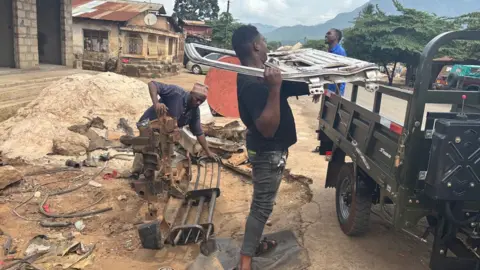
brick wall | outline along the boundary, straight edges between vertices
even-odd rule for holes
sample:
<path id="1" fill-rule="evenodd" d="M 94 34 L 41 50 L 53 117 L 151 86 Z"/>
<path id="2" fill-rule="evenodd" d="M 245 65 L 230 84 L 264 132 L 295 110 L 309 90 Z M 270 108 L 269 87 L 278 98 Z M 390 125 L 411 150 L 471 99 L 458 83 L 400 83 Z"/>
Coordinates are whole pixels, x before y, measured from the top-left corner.
<path id="1" fill-rule="evenodd" d="M 26 69 L 39 68 L 38 41 L 37 16 L 37 11 L 36 0 L 13 0 L 13 15 L 15 64 L 16 68 Z M 60 16 L 61 36 L 61 47 L 62 65 L 73 67 L 74 58 L 73 51 L 72 26 L 72 5 L 71 0 L 61 0 L 61 12 Z"/>
<path id="2" fill-rule="evenodd" d="M 13 0 L 13 8 L 14 44 L 15 64 L 16 68 L 28 69 L 29 68 L 38 68 L 39 64 L 38 59 L 38 44 L 37 23 L 36 12 L 37 14 L 36 4 L 36 0 Z"/>

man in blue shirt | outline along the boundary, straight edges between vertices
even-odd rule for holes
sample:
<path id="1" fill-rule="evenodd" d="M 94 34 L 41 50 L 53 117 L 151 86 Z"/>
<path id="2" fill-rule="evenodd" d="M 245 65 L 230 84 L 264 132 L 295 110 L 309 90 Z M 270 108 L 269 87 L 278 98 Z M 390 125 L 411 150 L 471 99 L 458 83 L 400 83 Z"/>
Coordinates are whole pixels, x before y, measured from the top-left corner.
<path id="1" fill-rule="evenodd" d="M 208 157 L 216 158 L 216 156 L 209 148 L 201 125 L 200 116 L 200 111 L 199 106 L 207 99 L 208 87 L 204 85 L 196 83 L 190 92 L 176 85 L 170 85 L 155 81 L 151 81 L 148 85 L 150 95 L 153 105 L 147 109 L 141 117 L 139 122 L 147 120 L 151 121 L 157 119 L 157 115 L 163 115 L 168 112 L 168 115 L 177 120 L 178 127 L 182 127 L 188 125 L 192 134 L 196 136 L 198 141 L 206 153 Z M 134 158 L 132 174 L 137 177 L 141 172 L 143 168 L 143 162 L 142 155 L 138 154 Z"/>
<path id="2" fill-rule="evenodd" d="M 325 43 L 328 44 L 328 51 L 331 53 L 344 56 L 347 56 L 345 49 L 340 45 L 340 41 L 341 41 L 343 36 L 341 31 L 337 29 L 333 28 L 326 33 L 325 38 Z M 329 84 L 328 87 L 328 91 L 335 93 L 336 93 L 337 87 L 338 85 L 338 89 L 341 96 L 344 96 L 345 92 L 345 88 L 346 84 L 345 83 L 341 83 L 339 84 Z M 313 102 L 316 103 L 320 100 L 320 95 L 314 95 L 313 98 Z"/>
<path id="3" fill-rule="evenodd" d="M 341 38 L 342 40 L 342 33 L 339 29 L 332 28 L 326 33 L 325 37 L 325 41 L 328 45 L 329 47 L 328 51 L 331 53 L 343 56 L 347 56 L 347 55 L 344 49 L 340 44 Z M 334 92 L 335 94 L 337 86 L 338 85 L 339 91 L 342 97 L 343 95 L 344 97 L 345 87 L 346 83 L 340 83 L 342 84 L 329 84 L 328 87 L 328 91 Z"/>

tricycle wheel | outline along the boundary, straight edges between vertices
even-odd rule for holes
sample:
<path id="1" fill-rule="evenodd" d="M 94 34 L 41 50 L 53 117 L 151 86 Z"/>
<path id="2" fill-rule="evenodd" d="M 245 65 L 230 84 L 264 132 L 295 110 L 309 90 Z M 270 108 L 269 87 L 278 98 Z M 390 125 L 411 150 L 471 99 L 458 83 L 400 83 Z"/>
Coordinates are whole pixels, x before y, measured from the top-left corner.
<path id="1" fill-rule="evenodd" d="M 354 174 L 354 166 L 351 162 L 343 165 L 339 172 L 336 187 L 336 208 L 337 216 L 341 229 L 346 235 L 353 236 L 359 235 L 365 233 L 369 227 L 369 222 L 372 199 L 372 195 L 364 190 L 358 188 L 359 181 L 356 181 Z"/>

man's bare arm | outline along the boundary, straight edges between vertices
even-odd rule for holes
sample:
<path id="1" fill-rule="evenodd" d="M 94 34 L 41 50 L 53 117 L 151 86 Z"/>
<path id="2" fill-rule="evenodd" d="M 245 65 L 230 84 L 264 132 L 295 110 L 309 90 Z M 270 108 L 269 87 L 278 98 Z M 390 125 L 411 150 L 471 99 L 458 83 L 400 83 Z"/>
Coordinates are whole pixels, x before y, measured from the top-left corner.
<path id="1" fill-rule="evenodd" d="M 154 82 L 153 81 L 148 83 L 149 92 L 153 105 L 159 103 L 158 92 L 157 88 Z"/>
<path id="2" fill-rule="evenodd" d="M 266 138 L 272 138 L 275 134 L 278 128 L 280 121 L 280 92 L 282 81 L 281 74 L 279 70 L 266 67 L 265 71 L 264 76 L 269 86 L 269 92 L 266 104 L 259 118 L 255 122 L 256 127 L 259 132 Z"/>

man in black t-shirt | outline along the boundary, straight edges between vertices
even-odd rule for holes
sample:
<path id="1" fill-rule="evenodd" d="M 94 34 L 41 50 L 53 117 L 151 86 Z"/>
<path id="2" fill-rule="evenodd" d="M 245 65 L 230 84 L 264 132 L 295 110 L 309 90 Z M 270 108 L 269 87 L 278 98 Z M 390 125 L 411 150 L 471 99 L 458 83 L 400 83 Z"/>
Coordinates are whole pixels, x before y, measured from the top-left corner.
<path id="1" fill-rule="evenodd" d="M 252 165 L 252 171 L 254 191 L 250 212 L 247 220 L 244 239 L 241 251 L 240 270 L 251 270 L 252 257 L 257 256 L 275 247 L 278 243 L 273 239 L 261 239 L 265 224 L 271 213 L 286 163 L 288 148 L 297 142 L 295 124 L 293 114 L 286 98 L 293 96 L 309 95 L 308 84 L 297 82 L 282 82 L 281 72 L 276 69 L 263 66 L 267 59 L 267 45 L 265 39 L 254 26 L 246 25 L 237 29 L 232 36 L 232 45 L 243 66 L 261 69 L 265 69 L 263 78 L 239 74 L 237 78 L 237 93 L 240 116 L 247 129 L 247 147 L 249 159 Z"/>

